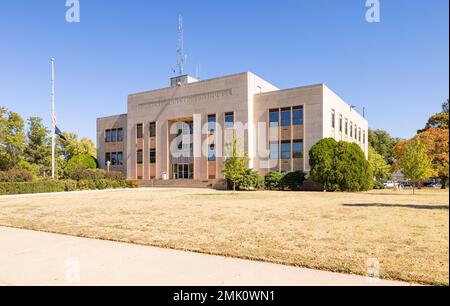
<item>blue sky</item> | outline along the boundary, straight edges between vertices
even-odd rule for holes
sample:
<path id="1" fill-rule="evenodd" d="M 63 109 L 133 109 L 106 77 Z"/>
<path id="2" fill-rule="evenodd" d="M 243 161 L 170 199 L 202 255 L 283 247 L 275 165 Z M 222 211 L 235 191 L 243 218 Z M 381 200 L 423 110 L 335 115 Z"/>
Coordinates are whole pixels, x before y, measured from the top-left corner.
<path id="1" fill-rule="evenodd" d="M 187 73 L 195 74 L 198 67 L 202 79 L 251 70 L 282 89 L 315 83 L 325 83 L 345 100 L 361 109 L 366 106 L 366 114 L 372 129 L 386 129 L 395 136 L 407 138 L 414 135 L 417 129 L 422 128 L 429 116 L 439 111 L 441 103 L 448 97 L 449 87 L 449 0 L 381 0 L 381 22 L 377 24 L 365 22 L 365 0 L 230 0 L 224 1 L 202 0 L 181 1 L 131 0 L 81 0 L 81 23 L 70 24 L 65 21 L 65 0 L 0 0 L 0 104 L 25 116 L 42 116 L 50 125 L 50 58 L 55 56 L 57 63 L 57 114 L 61 129 L 95 139 L 96 117 L 125 113 L 127 94 L 167 86 L 177 59 L 176 55 L 178 14 L 183 14 L 185 26 L 185 44 L 188 55 Z"/>

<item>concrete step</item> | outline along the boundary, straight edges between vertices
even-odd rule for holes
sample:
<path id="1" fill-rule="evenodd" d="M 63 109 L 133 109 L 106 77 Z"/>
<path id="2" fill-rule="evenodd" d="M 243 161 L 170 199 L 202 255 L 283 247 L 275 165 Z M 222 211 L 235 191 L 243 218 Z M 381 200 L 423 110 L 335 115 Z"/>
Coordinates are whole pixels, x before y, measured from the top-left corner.
<path id="1" fill-rule="evenodd" d="M 146 180 L 138 182 L 141 188 L 153 188 L 151 187 L 158 188 L 207 188 L 221 190 L 226 190 L 226 181 L 219 179 L 217 180 Z"/>

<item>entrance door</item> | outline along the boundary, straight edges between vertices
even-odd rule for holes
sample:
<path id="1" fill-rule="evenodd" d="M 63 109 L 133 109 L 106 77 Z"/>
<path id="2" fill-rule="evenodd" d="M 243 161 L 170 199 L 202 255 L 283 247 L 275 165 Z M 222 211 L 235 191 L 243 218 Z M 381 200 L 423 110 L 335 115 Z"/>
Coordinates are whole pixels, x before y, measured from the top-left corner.
<path id="1" fill-rule="evenodd" d="M 193 179 L 193 174 L 194 168 L 193 164 L 174 164 L 172 170 L 173 168 L 173 179 L 177 180 L 178 179 Z"/>

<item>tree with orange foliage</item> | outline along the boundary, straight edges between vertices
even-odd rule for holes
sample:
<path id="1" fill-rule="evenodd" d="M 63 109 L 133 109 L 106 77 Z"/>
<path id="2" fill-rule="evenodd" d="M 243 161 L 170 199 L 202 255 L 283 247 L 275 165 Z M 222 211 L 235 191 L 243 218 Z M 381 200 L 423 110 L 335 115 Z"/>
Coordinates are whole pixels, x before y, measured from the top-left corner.
<path id="1" fill-rule="evenodd" d="M 444 190 L 449 179 L 449 130 L 440 128 L 431 128 L 417 135 L 417 137 L 425 147 L 428 155 L 432 161 L 433 175 L 434 177 L 438 177 L 441 181 L 443 190 Z"/>

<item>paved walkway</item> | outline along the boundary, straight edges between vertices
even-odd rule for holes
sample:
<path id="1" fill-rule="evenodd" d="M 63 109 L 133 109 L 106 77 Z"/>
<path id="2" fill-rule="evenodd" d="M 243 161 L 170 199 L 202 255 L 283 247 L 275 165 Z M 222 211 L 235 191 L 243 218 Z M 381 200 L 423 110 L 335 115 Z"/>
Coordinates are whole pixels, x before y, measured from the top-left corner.
<path id="1" fill-rule="evenodd" d="M 280 265 L 170 250 L 135 245 L 67 236 L 0 227 L 0 285 L 178 285 L 182 286 L 189 285 L 201 286 L 206 285 L 218 286 L 225 285 L 332 285 L 409 285 L 403 283 L 386 281 L 370 280 L 363 277 L 304 269 Z"/>

